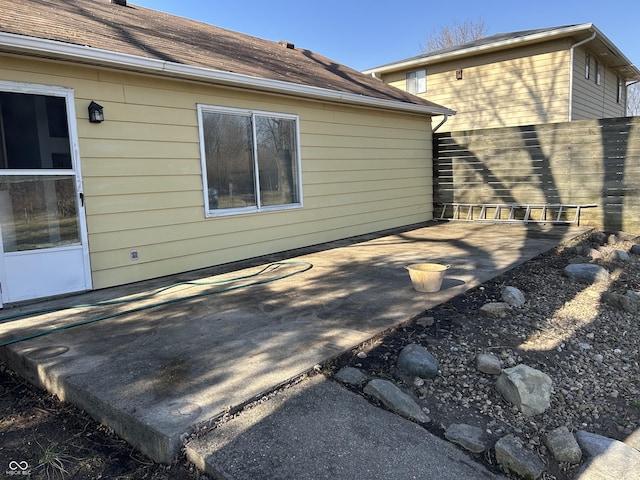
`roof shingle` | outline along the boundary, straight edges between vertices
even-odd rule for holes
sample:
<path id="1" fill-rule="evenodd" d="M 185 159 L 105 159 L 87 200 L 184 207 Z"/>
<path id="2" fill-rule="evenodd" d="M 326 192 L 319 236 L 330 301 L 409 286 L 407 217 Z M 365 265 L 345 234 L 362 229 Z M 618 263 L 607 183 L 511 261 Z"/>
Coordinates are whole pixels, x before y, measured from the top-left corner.
<path id="1" fill-rule="evenodd" d="M 8 33 L 99 49 L 185 65 L 320 88 L 381 99 L 443 109 L 438 105 L 402 91 L 311 51 L 296 47 L 292 49 L 278 43 L 130 4 L 123 6 L 104 0 L 0 0 L 0 31 Z"/>

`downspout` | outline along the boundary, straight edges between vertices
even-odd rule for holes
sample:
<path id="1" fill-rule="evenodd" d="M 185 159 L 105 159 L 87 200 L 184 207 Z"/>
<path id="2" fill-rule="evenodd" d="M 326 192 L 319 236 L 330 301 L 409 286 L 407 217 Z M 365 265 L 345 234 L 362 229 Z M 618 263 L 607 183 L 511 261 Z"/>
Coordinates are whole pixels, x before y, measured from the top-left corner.
<path id="1" fill-rule="evenodd" d="M 444 118 L 443 119 L 436 127 L 432 129 L 433 134 L 434 133 L 447 121 L 449 116 L 448 114 L 444 114 Z"/>
<path id="2" fill-rule="evenodd" d="M 571 46 L 570 51 L 570 67 L 569 90 L 569 100 L 568 121 L 572 121 L 573 90 L 574 82 L 574 52 L 575 48 L 583 45 L 595 39 L 597 34 L 598 33 L 594 32 L 590 37 Z"/>

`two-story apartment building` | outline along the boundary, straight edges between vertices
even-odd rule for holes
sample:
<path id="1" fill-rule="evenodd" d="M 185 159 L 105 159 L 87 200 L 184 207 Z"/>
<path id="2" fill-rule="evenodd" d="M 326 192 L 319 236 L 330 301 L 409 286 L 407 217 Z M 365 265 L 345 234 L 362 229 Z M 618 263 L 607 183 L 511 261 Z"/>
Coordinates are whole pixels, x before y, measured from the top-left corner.
<path id="1" fill-rule="evenodd" d="M 457 110 L 457 114 L 441 126 L 440 131 L 453 131 L 625 116 L 627 84 L 640 80 L 640 71 L 593 23 L 498 34 L 447 49 L 428 53 L 369 69 L 364 72 L 400 89 Z"/>

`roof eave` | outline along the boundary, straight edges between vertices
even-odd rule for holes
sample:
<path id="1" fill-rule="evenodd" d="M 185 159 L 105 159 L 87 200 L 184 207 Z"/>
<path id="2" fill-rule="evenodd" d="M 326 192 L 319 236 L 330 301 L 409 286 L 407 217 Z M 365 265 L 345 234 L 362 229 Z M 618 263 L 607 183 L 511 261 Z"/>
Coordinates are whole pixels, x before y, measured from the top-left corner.
<path id="1" fill-rule="evenodd" d="M 0 32 L 0 51 L 23 54 L 54 59 L 70 60 L 78 63 L 109 67 L 142 73 L 148 73 L 170 77 L 192 80 L 232 87 L 256 90 L 271 93 L 292 95 L 316 100 L 430 115 L 454 115 L 455 111 L 448 109 L 385 99 L 305 85 L 204 68 L 117 52 L 33 37 Z"/>
<path id="2" fill-rule="evenodd" d="M 596 33 L 596 38 L 599 40 L 617 57 L 633 72 L 633 75 L 627 75 L 627 81 L 635 81 L 640 80 L 640 71 L 618 48 L 611 40 L 607 37 L 594 25 L 592 25 L 592 31 Z"/>
<path id="3" fill-rule="evenodd" d="M 503 49 L 511 47 L 515 45 L 531 43 L 540 41 L 550 37 L 555 37 L 566 36 L 578 32 L 592 28 L 594 24 L 583 24 L 579 25 L 547 31 L 516 38 L 494 42 L 489 44 L 466 48 L 437 55 L 427 55 L 397 62 L 369 69 L 362 72 L 366 74 L 375 74 L 386 73 L 450 60 Z"/>
<path id="4" fill-rule="evenodd" d="M 459 50 L 438 55 L 425 56 L 417 57 L 369 69 L 362 72 L 366 74 L 378 75 L 427 65 L 504 49 L 519 45 L 533 43 L 555 38 L 561 38 L 580 33 L 588 33 L 595 32 L 600 40 L 618 57 L 625 62 L 640 76 L 640 72 L 612 42 L 592 23 L 576 25 L 549 30 L 525 36 Z"/>

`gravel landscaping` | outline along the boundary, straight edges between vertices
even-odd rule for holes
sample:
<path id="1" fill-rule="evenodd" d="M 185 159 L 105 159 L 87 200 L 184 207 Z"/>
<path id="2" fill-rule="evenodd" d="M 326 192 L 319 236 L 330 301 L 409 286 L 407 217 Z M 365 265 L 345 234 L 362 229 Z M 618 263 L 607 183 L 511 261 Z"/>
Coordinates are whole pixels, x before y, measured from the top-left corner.
<path id="1" fill-rule="evenodd" d="M 637 244 L 640 238 L 620 233 L 613 235 L 596 232 L 540 256 L 444 304 L 425 312 L 406 326 L 398 328 L 342 357 L 331 369 L 335 373 L 345 366 L 358 368 L 367 378 L 389 380 L 409 394 L 430 418 L 426 428 L 443 438 L 450 425 L 463 424 L 479 428 L 484 432 L 488 449 L 475 456 L 497 472 L 494 444 L 501 438 L 512 435 L 522 443 L 523 449 L 535 454 L 546 466 L 543 477 L 549 479 L 573 479 L 581 465 L 555 461 L 548 449 L 547 435 L 562 426 L 573 433 L 583 430 L 622 441 L 636 438 L 632 435 L 640 426 L 640 325 L 637 293 L 640 289 L 640 257 Z M 542 414 L 526 415 L 505 400 L 495 388 L 500 368 L 505 369 L 524 364 L 549 376 L 552 381 L 550 405 Z M 439 368 L 434 379 L 408 375 L 396 366 L 402 348 L 411 344 L 423 345 L 438 360 Z M 580 282 L 567 276 L 565 266 L 585 263 L 602 266 L 609 279 L 595 275 L 593 284 Z M 483 309 L 485 305 L 504 307 L 503 293 L 506 287 L 514 287 L 524 295 L 524 306 Z M 499 363 L 496 372 L 489 366 L 478 368 L 478 355 L 489 357 Z M 366 395 L 356 383 L 352 388 Z"/>
<path id="2" fill-rule="evenodd" d="M 427 312 L 318 369 L 335 376 L 343 367 L 352 367 L 343 383 L 382 408 L 389 408 L 388 400 L 395 395 L 402 403 L 403 413 L 433 433 L 458 444 L 494 472 L 502 471 L 497 459 L 513 450 L 524 452 L 533 464 L 544 468 L 541 479 L 574 480 L 585 462 L 579 451 L 562 451 L 562 439 L 585 436 L 585 431 L 629 443 L 640 450 L 640 314 L 638 294 L 640 288 L 640 236 L 595 232 L 548 252 Z M 25 465 L 32 478 L 206 479 L 184 457 L 171 466 L 156 465 L 81 412 L 25 382 L 0 364 L 0 476 L 12 466 L 17 473 Z M 551 379 L 549 402 L 542 413 L 526 414 L 503 398 L 496 388 L 499 376 L 506 370 L 523 364 Z M 407 345 L 417 345 L 405 351 L 402 357 L 427 352 L 438 366 L 420 365 L 420 375 L 404 373 L 397 365 L 401 353 Z M 605 269 L 587 269 L 594 283 L 568 277 L 566 266 L 587 264 Z"/>

